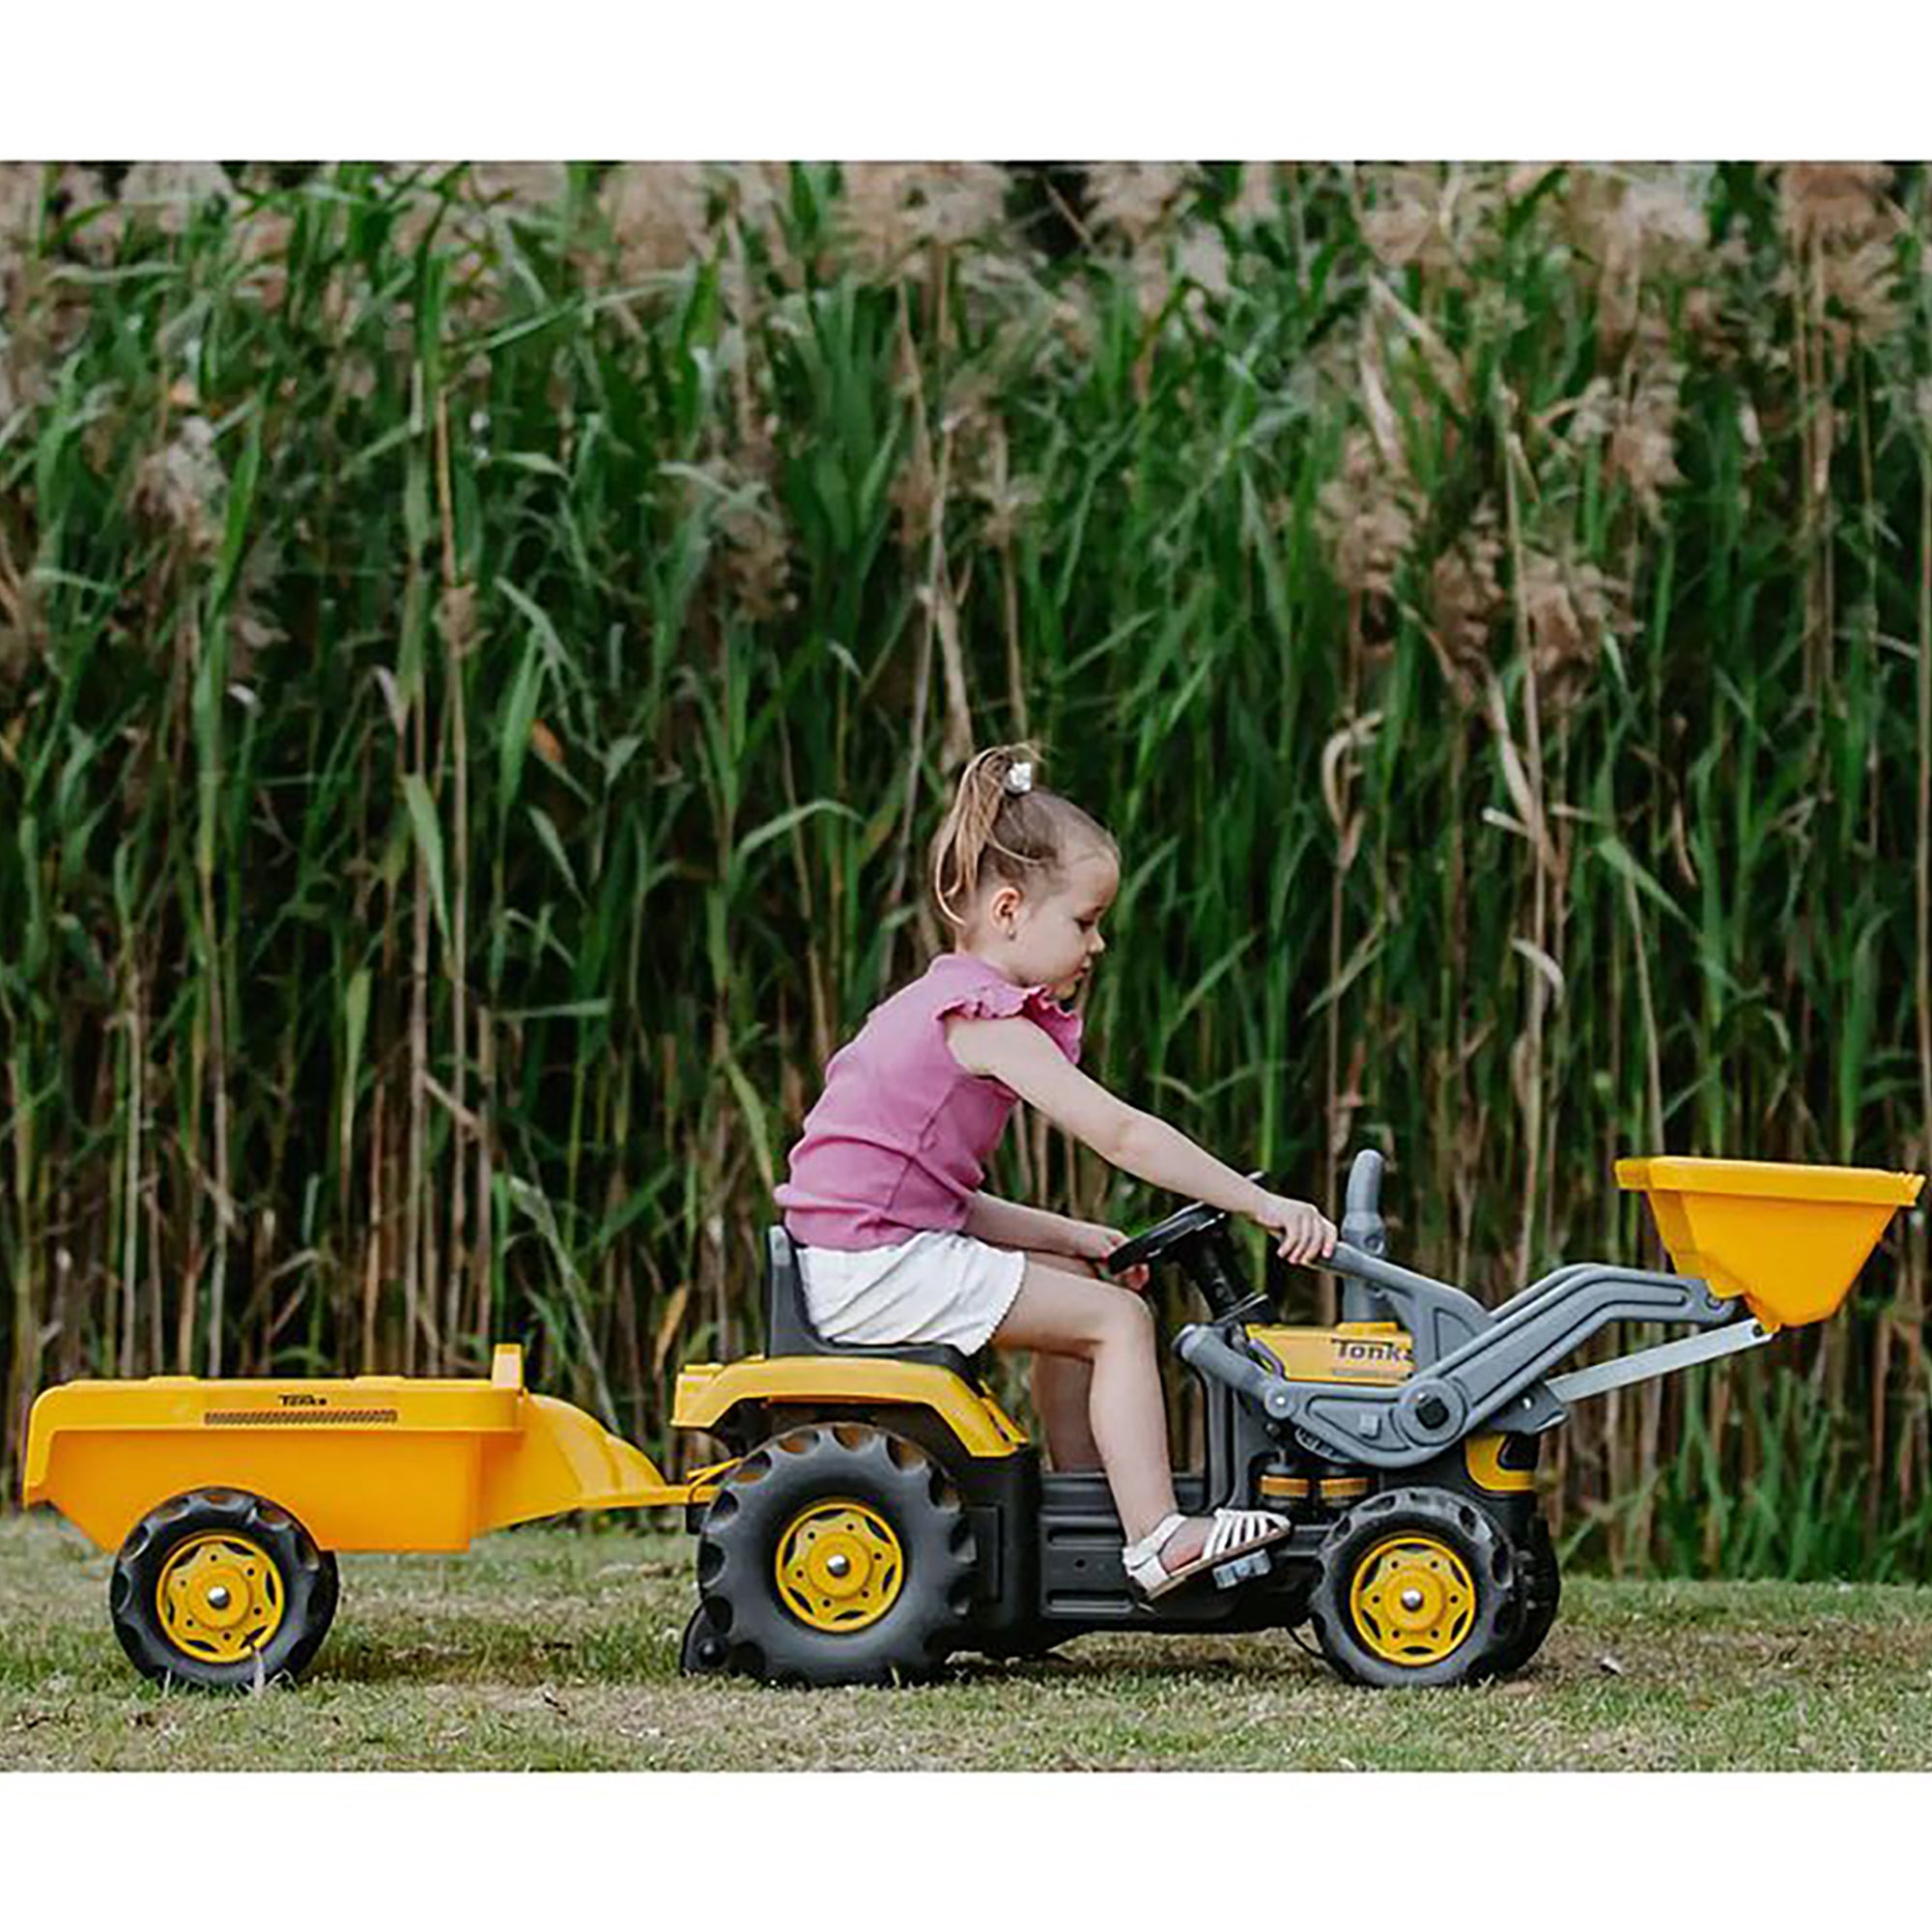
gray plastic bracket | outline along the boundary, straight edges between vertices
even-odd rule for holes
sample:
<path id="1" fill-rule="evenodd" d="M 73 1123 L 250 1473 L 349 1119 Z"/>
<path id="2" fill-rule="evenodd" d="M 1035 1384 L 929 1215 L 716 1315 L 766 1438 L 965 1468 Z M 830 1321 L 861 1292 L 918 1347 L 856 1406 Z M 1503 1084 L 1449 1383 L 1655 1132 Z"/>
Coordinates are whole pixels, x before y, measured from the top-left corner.
<path id="1" fill-rule="evenodd" d="M 1264 1548 L 1234 1559 L 1215 1568 L 1211 1573 L 1215 1587 L 1225 1590 L 1236 1587 L 1242 1581 L 1266 1575 L 1270 1567 L 1270 1559 L 1267 1551 Z"/>
<path id="2" fill-rule="evenodd" d="M 1495 1318 L 1465 1291 L 1407 1269 L 1340 1240 L 1323 1264 L 1334 1272 L 1369 1284 L 1382 1312 L 1401 1321 L 1413 1338 L 1413 1362 L 1418 1369 L 1429 1368 L 1484 1332 Z"/>

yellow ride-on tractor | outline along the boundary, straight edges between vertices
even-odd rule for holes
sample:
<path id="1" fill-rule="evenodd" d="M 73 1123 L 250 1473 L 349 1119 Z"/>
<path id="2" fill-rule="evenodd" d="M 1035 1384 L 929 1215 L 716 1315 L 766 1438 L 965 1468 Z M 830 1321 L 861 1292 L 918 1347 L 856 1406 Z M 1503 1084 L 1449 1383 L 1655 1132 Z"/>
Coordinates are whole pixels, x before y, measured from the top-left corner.
<path id="1" fill-rule="evenodd" d="M 1204 1297 L 1209 1317 L 1175 1338 L 1206 1402 L 1205 1466 L 1176 1476 L 1182 1508 L 1268 1507 L 1293 1519 L 1293 1535 L 1147 1605 L 1130 1593 L 1121 1563 L 1122 1531 L 1102 1476 L 1049 1471 L 965 1358 L 948 1348 L 832 1345 L 810 1326 L 795 1254 L 781 1229 L 768 1235 L 767 1353 L 679 1373 L 672 1423 L 722 1442 L 729 1456 L 675 1481 L 580 1409 L 524 1388 L 520 1350 L 499 1347 L 491 1378 L 79 1381 L 45 1391 L 31 1419 L 23 1500 L 53 1504 L 115 1557 L 108 1608 L 126 1654 L 150 1678 L 219 1690 L 299 1676 L 316 1656 L 339 1602 L 338 1552 L 462 1549 L 482 1530 L 572 1510 L 682 1506 L 697 1538 L 697 1604 L 681 1644 L 684 1669 L 810 1684 L 883 1682 L 925 1676 L 955 1652 L 1023 1657 L 1093 1630 L 1244 1632 L 1312 1623 L 1323 1655 L 1346 1679 L 1374 1685 L 1456 1684 L 1522 1666 L 1557 1615 L 1560 1577 L 1534 1480 L 1541 1442 L 1585 1396 L 1765 1344 L 1777 1329 L 1833 1314 L 1896 1208 L 1917 1200 L 1922 1178 L 1876 1171 L 1665 1157 L 1618 1163 L 1619 1182 L 1645 1190 L 1679 1273 L 1586 1262 L 1557 1268 L 1496 1308 L 1388 1260 L 1378 1202 L 1381 1156 L 1357 1155 L 1331 1268 L 1345 1279 L 1345 1320 L 1332 1328 L 1286 1326 L 1245 1279 L 1224 1211 L 1190 1205 L 1116 1252 L 1110 1264 L 1177 1264 Z M 1556 1366 L 1611 1322 L 1687 1326 L 1689 1337 L 1559 1375 Z"/>
<path id="2" fill-rule="evenodd" d="M 1682 1274 L 1588 1262 L 1557 1268 L 1497 1308 L 1387 1260 L 1378 1198 L 1383 1157 L 1370 1150 L 1355 1157 L 1331 1269 L 1346 1278 L 1345 1320 L 1332 1328 L 1284 1326 L 1245 1278 L 1225 1211 L 1195 1203 L 1121 1247 L 1108 1264 L 1178 1264 L 1205 1300 L 1211 1319 L 1179 1333 L 1174 1350 L 1199 1378 L 1206 1415 L 1204 1467 L 1175 1477 L 1182 1510 L 1263 1506 L 1291 1516 L 1293 1533 L 1149 1605 L 1130 1591 L 1121 1564 L 1122 1530 L 1102 1475 L 1046 1472 L 966 1362 L 949 1349 L 839 1348 L 810 1330 L 790 1242 L 769 1233 L 770 1361 L 707 1374 L 743 1378 L 737 1404 L 713 1403 L 709 1426 L 738 1456 L 705 1505 L 693 1507 L 700 1602 L 684 1640 L 684 1667 L 817 1684 L 920 1676 L 953 1650 L 1022 1656 L 1096 1629 L 1238 1633 L 1312 1623 L 1323 1656 L 1346 1680 L 1372 1685 L 1450 1685 L 1520 1668 L 1542 1645 L 1558 1612 L 1560 1574 L 1534 1481 L 1542 1442 L 1578 1398 L 1767 1343 L 1778 1326 L 1833 1313 L 1897 1205 L 1917 1199 L 1919 1176 L 1684 1158 L 1620 1162 L 1620 1182 L 1646 1190 Z M 1693 1336 L 1562 1376 L 1549 1371 L 1610 1322 L 1682 1323 Z M 847 1367 L 849 1400 L 771 1386 L 810 1361 Z"/>

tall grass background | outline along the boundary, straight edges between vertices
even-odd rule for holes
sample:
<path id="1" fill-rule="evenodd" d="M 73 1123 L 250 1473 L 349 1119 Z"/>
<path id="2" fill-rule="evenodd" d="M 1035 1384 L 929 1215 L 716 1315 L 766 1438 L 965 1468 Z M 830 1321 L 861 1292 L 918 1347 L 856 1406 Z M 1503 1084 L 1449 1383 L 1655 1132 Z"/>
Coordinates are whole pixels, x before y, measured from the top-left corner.
<path id="1" fill-rule="evenodd" d="M 1394 1252 L 1495 1299 L 1560 1257 L 1663 1258 L 1611 1159 L 1648 1150 L 1919 1168 L 1932 1114 L 1928 784 L 1932 765 L 1932 229 L 1919 167 L 46 167 L 0 169 L 0 1323 L 10 1481 L 34 1391 L 74 1375 L 479 1371 L 494 1339 L 523 1338 L 533 1377 L 662 1453 L 674 1365 L 758 1346 L 757 1249 L 772 1186 L 829 1052 L 942 941 L 922 896 L 923 845 L 969 748 L 1030 734 L 1052 780 L 1113 824 L 1126 859 L 1111 951 L 1089 1000 L 1090 1065 L 1216 1151 L 1326 1202 L 1355 1146 L 1385 1148 Z M 1922 1577 L 1932 1551 L 1923 1222 L 1901 1216 L 1840 1318 L 1751 1358 L 1582 1406 L 1547 1472 L 1566 1547 L 1613 1568 Z M 1002 1153 L 1001 1190 L 1131 1228 L 1167 1206 L 1030 1122 Z M 1333 1294 L 1311 1275 L 1287 1285 L 1292 1315 L 1327 1318 Z"/>

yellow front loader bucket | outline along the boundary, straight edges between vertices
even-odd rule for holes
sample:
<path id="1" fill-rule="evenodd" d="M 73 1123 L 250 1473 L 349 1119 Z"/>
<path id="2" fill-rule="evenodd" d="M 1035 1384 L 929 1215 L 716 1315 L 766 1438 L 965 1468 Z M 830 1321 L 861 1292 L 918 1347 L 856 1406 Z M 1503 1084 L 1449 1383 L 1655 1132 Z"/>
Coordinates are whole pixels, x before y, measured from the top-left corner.
<path id="1" fill-rule="evenodd" d="M 217 1380 L 174 1377 L 123 1381 L 75 1381 L 45 1391 L 33 1406 L 22 1501 L 50 1503 L 103 1548 L 113 1549 L 156 1503 L 191 1491 L 221 1487 L 267 1497 L 297 1516 L 323 1550 L 461 1550 L 485 1530 L 567 1511 L 675 1505 L 707 1497 L 703 1471 L 687 1483 L 670 1483 L 645 1455 L 569 1404 L 525 1390 L 521 1349 L 498 1347 L 490 1379 L 440 1379 L 376 1376 L 329 1379 Z"/>
<path id="2" fill-rule="evenodd" d="M 1811 1323 L 1833 1315 L 1897 1208 L 1917 1202 L 1924 1177 L 1871 1169 L 1670 1156 L 1619 1160 L 1614 1170 L 1619 1186 L 1647 1194 L 1660 1233 L 1680 1273 L 1703 1279 L 1719 1296 L 1742 1296 L 1766 1328 Z"/>

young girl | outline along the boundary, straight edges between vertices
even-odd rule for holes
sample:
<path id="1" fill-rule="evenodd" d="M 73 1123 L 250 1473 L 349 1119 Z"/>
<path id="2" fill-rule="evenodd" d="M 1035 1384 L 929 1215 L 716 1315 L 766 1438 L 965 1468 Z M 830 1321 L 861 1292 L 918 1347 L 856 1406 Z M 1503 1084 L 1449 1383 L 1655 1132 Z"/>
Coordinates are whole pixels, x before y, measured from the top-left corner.
<path id="1" fill-rule="evenodd" d="M 1067 1008 L 1106 946 L 1098 928 L 1121 882 L 1118 848 L 1108 832 L 1071 801 L 1036 783 L 1027 747 L 998 747 L 971 760 L 933 850 L 933 891 L 956 941 L 920 979 L 874 1009 L 858 1035 L 834 1056 L 776 1197 L 798 1249 L 809 1312 L 827 1339 L 863 1343 L 948 1343 L 969 1353 L 985 1345 L 1035 1350 L 1034 1394 L 1056 1468 L 1104 1468 L 1127 1541 L 1122 1556 L 1132 1584 L 1152 1599 L 1212 1566 L 1288 1534 L 1288 1520 L 1265 1511 L 1219 1509 L 1211 1518 L 1185 1518 L 1176 1510 L 1151 1316 L 1140 1295 L 1147 1270 L 1131 1270 L 1126 1287 L 1099 1278 L 1096 1264 L 1123 1241 L 1118 1231 L 987 1196 L 979 1184 L 1016 1100 L 1023 1100 L 1114 1165 L 1149 1183 L 1248 1216 L 1279 1238 L 1279 1253 L 1299 1264 L 1332 1252 L 1337 1231 L 1312 1205 L 1266 1192 L 1152 1116 L 1127 1105 L 1077 1069 L 1082 1020 Z"/>

